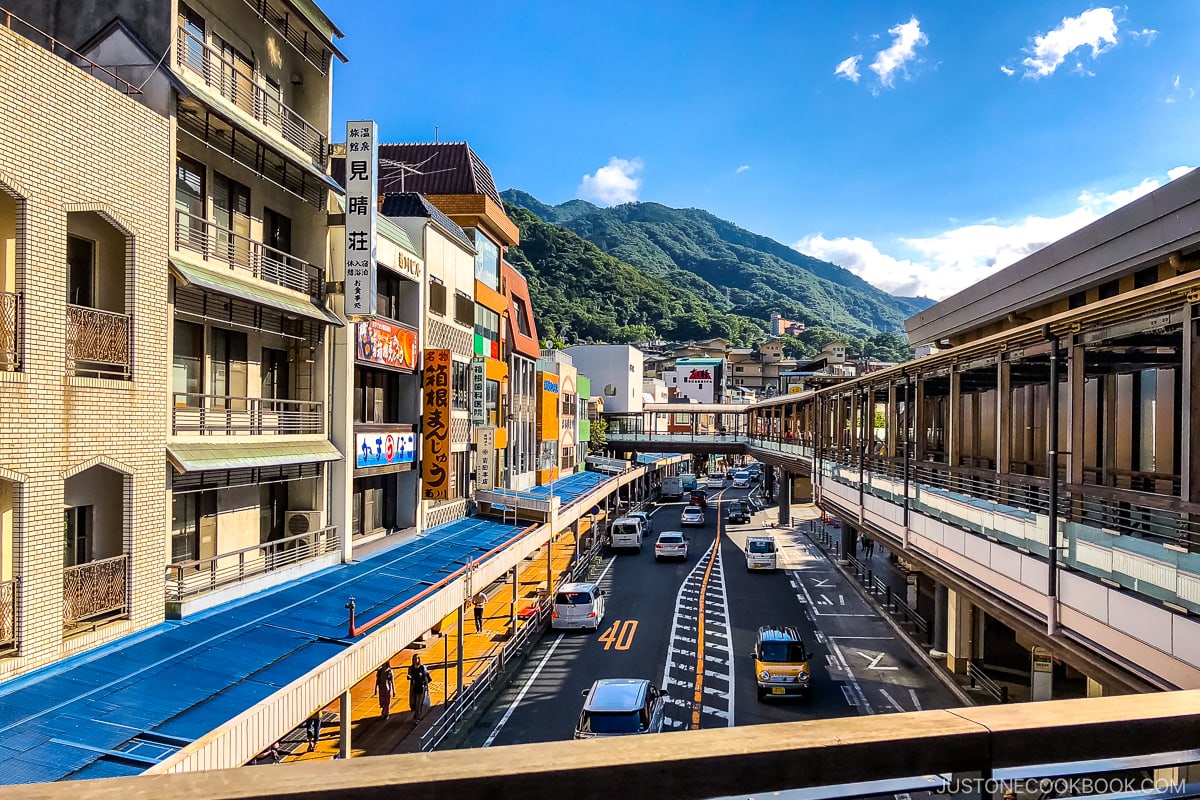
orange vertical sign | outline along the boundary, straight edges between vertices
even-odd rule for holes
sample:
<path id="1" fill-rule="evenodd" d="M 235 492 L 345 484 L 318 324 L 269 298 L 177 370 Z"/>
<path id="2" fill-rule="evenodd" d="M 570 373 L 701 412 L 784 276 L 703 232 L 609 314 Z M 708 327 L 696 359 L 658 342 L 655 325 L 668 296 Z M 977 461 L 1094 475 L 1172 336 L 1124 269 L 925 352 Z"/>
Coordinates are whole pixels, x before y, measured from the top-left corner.
<path id="1" fill-rule="evenodd" d="M 450 498 L 450 418 L 451 354 L 448 349 L 425 350 L 424 359 L 422 433 L 422 464 L 423 498 L 433 500 L 445 500 Z"/>

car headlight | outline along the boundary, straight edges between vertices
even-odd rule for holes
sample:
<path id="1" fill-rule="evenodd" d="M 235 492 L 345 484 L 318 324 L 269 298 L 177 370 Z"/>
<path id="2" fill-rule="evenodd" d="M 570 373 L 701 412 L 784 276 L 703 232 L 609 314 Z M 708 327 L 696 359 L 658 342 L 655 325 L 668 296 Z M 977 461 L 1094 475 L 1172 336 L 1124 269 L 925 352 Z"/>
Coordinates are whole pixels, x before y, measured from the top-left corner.
<path id="1" fill-rule="evenodd" d="M 801 670 L 796 677 L 797 682 L 807 682 L 809 678 L 809 674 L 805 671 Z"/>
<path id="2" fill-rule="evenodd" d="M 766 670 L 762 670 L 759 674 L 760 679 L 764 681 L 770 680 L 771 676 L 770 672 Z"/>

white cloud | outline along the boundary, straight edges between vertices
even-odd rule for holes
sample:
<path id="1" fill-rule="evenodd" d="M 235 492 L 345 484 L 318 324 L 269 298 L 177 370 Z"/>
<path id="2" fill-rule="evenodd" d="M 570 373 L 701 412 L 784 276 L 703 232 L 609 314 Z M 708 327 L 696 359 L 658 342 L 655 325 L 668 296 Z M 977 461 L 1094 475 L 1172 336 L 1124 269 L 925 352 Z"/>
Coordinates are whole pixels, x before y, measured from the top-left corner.
<path id="1" fill-rule="evenodd" d="M 876 243 L 860 238 L 827 238 L 821 234 L 807 236 L 791 245 L 797 250 L 838 264 L 879 288 L 897 295 L 921 295 L 941 300 L 1083 227 L 1110 212 L 1158 188 L 1164 182 L 1149 177 L 1136 186 L 1107 193 L 1088 190 L 1080 193 L 1075 207 L 1058 216 L 1030 216 L 1014 220 L 986 220 L 949 229 L 933 236 L 921 237 L 899 237 L 883 250 Z M 1181 166 L 1168 171 L 1167 176 L 1172 180 L 1190 171 L 1191 167 Z"/>
<path id="2" fill-rule="evenodd" d="M 1000 71 L 1007 76 L 1011 76 L 1015 74 L 1015 70 L 1005 66 L 1001 65 L 1000 67 Z"/>
<path id="3" fill-rule="evenodd" d="M 639 159 L 626 160 L 615 156 L 610 158 L 609 162 L 594 173 L 583 176 L 581 183 L 577 189 L 577 197 L 604 205 L 613 205 L 637 201 L 642 180 L 636 175 L 643 169 L 643 162 Z"/>
<path id="4" fill-rule="evenodd" d="M 744 165 L 739 166 L 735 171 L 736 174 L 740 174 L 751 169 L 750 165 Z"/>
<path id="5" fill-rule="evenodd" d="M 863 55 L 859 54 L 848 58 L 839 63 L 835 70 L 835 76 L 840 76 L 846 78 L 856 84 L 861 76 L 858 70 L 858 64 Z"/>
<path id="6" fill-rule="evenodd" d="M 893 37 L 892 45 L 886 49 L 878 52 L 870 67 L 879 77 L 881 85 L 891 88 L 894 84 L 894 77 L 897 72 L 906 73 L 906 65 L 916 58 L 916 48 L 928 44 L 928 38 L 920 29 L 920 24 L 916 17 L 912 17 L 909 22 L 897 25 L 888 31 Z"/>
<path id="7" fill-rule="evenodd" d="M 1129 30 L 1128 33 L 1135 39 L 1144 37 L 1146 45 L 1149 45 L 1157 38 L 1158 32 L 1157 30 L 1145 28 L 1140 31 L 1136 30 Z"/>
<path id="8" fill-rule="evenodd" d="M 1035 37 L 1030 53 L 1022 62 L 1026 69 L 1024 74 L 1028 77 L 1038 78 L 1050 76 L 1061 66 L 1069 55 L 1082 48 L 1090 47 L 1093 60 L 1117 44 L 1117 24 L 1114 16 L 1115 8 L 1093 8 L 1075 17 L 1065 17 L 1058 27 L 1046 34 Z"/>

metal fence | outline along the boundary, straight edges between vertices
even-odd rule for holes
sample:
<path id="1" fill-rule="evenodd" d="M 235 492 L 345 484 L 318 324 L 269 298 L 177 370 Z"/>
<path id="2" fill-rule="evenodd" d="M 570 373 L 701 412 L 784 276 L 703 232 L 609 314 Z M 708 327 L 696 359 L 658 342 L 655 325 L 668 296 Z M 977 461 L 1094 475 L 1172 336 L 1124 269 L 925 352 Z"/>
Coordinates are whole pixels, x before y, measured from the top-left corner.
<path id="1" fill-rule="evenodd" d="M 324 295 L 324 270 L 302 259 L 193 214 L 177 208 L 175 216 L 174 242 L 176 249 L 198 252 L 204 259 L 225 263 L 232 269 L 239 269 L 260 280 L 319 298 Z"/>
<path id="2" fill-rule="evenodd" d="M 16 637 L 16 586 L 15 581 L 0 582 L 0 649 L 10 648 L 15 645 Z"/>
<path id="3" fill-rule="evenodd" d="M 129 377 L 131 366 L 131 316 L 124 314 L 119 314 L 81 306 L 67 305 L 67 318 L 66 364 L 68 373 L 77 376 L 125 379 Z"/>
<path id="4" fill-rule="evenodd" d="M 125 611 L 127 607 L 127 577 L 129 558 L 126 554 L 65 568 L 63 572 L 63 617 L 65 625 L 72 626 L 92 618 Z"/>
<path id="5" fill-rule="evenodd" d="M 166 568 L 166 600 L 179 601 L 244 581 L 250 578 L 307 561 L 337 550 L 340 545 L 337 527 L 325 527 L 317 530 L 206 558 L 170 564 Z"/>
<path id="6" fill-rule="evenodd" d="M 20 342 L 22 323 L 22 296 L 18 293 L 0 292 L 0 371 L 13 371 L 19 369 L 21 365 L 20 356 Z"/>
<path id="7" fill-rule="evenodd" d="M 230 434 L 322 434 L 324 425 L 323 403 L 319 401 L 223 396 L 198 393 L 175 392 L 172 413 L 172 433 Z"/>

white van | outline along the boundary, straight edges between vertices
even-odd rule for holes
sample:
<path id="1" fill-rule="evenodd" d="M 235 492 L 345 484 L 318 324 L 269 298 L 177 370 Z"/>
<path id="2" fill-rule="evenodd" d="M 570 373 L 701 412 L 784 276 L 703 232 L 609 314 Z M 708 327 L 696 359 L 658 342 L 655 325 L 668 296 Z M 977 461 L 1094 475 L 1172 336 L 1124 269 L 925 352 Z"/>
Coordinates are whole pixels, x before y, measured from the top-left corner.
<path id="1" fill-rule="evenodd" d="M 736 488 L 746 488 L 750 486 L 751 473 L 747 470 L 740 470 L 734 473 L 733 478 L 734 479 L 733 486 Z"/>
<path id="2" fill-rule="evenodd" d="M 595 632 L 603 619 L 605 592 L 599 589 L 596 583 L 568 583 L 561 586 L 555 594 L 552 610 L 551 625 L 552 629 L 586 629 Z"/>
<path id="3" fill-rule="evenodd" d="M 617 519 L 612 523 L 610 544 L 613 549 L 636 549 L 640 554 L 644 532 L 641 521 L 631 517 L 622 517 Z"/>
<path id="4" fill-rule="evenodd" d="M 767 535 L 748 536 L 745 553 L 747 570 L 775 571 L 777 567 L 777 549 L 774 537 Z"/>
<path id="5" fill-rule="evenodd" d="M 682 479 L 678 476 L 668 476 L 663 478 L 660 487 L 660 499 L 667 500 L 680 500 L 683 496 L 683 484 Z"/>

